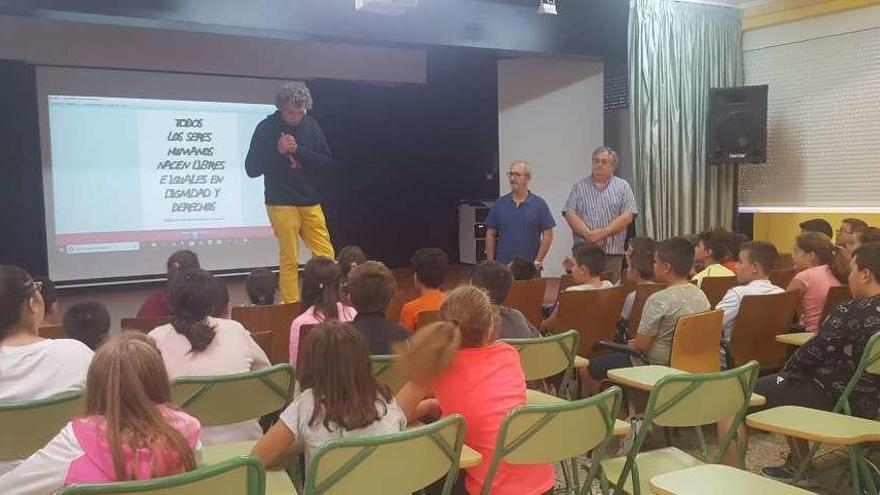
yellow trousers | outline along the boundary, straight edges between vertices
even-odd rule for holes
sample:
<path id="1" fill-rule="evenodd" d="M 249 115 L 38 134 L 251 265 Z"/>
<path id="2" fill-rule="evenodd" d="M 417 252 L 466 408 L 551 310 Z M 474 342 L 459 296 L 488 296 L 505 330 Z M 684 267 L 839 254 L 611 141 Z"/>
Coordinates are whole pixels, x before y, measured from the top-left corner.
<path id="1" fill-rule="evenodd" d="M 302 207 L 298 206 L 285 206 L 267 205 L 267 213 L 279 246 L 280 291 L 283 302 L 295 302 L 300 300 L 300 290 L 298 276 L 298 268 L 299 238 L 301 237 L 313 256 L 322 256 L 334 259 L 335 255 L 328 231 L 324 214 L 320 205 Z"/>

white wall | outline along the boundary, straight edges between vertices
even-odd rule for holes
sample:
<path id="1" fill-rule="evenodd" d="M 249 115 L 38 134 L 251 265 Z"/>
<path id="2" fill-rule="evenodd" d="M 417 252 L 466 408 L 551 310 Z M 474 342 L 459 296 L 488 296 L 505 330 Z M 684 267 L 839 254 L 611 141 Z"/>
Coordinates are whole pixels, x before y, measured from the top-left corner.
<path id="1" fill-rule="evenodd" d="M 0 58 L 24 60 L 36 64 L 151 70 L 288 79 L 328 78 L 379 81 L 423 83 L 426 79 L 425 53 L 422 49 L 395 48 L 320 42 L 304 40 L 275 39 L 158 29 L 130 27 L 5 16 L 0 16 Z"/>
<path id="2" fill-rule="evenodd" d="M 534 173 L 529 189 L 546 200 L 557 223 L 551 250 L 545 261 L 545 276 L 557 276 L 563 272 L 561 263 L 570 252 L 572 241 L 571 231 L 560 213 L 574 182 L 588 174 L 591 151 L 603 144 L 603 66 L 601 62 L 523 58 L 498 61 L 500 192 L 505 195 L 510 190 L 505 173 L 511 162 L 521 159 L 529 161 Z"/>

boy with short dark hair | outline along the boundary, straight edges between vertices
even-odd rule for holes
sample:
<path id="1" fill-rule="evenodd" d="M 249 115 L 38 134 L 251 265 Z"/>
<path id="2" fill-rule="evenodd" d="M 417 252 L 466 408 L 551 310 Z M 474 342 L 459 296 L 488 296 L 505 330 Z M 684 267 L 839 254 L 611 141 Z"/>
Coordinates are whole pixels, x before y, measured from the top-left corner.
<path id="1" fill-rule="evenodd" d="M 539 336 L 538 331 L 533 327 L 519 310 L 501 305 L 507 297 L 513 281 L 511 270 L 502 264 L 494 261 L 485 261 L 477 266 L 471 277 L 471 284 L 487 291 L 492 303 L 497 309 L 499 313 L 499 319 L 497 331 L 497 338 L 527 338 Z"/>
<path id="2" fill-rule="evenodd" d="M 66 337 L 80 341 L 91 349 L 96 350 L 107 336 L 111 323 L 110 316 L 106 306 L 98 302 L 88 301 L 73 304 L 65 313 L 62 319 L 63 330 Z"/>
<path id="3" fill-rule="evenodd" d="M 799 226 L 802 234 L 808 232 L 816 232 L 825 234 L 829 239 L 833 239 L 833 228 L 829 222 L 821 218 L 813 218 L 800 223 Z"/>
<path id="4" fill-rule="evenodd" d="M 727 260 L 729 255 L 730 239 L 730 233 L 717 229 L 703 232 L 699 234 L 697 244 L 695 250 L 695 258 L 704 268 L 692 278 L 699 288 L 703 279 L 707 277 L 714 277 L 735 276 L 734 272 L 723 264 Z"/>
<path id="5" fill-rule="evenodd" d="M 418 298 L 405 304 L 402 309 L 400 323 L 411 332 L 415 331 L 419 312 L 428 311 L 439 311 L 444 298 L 444 293 L 440 290 L 449 267 L 449 262 L 446 253 L 436 248 L 423 248 L 415 252 L 411 259 L 411 264 L 414 271 L 414 278 L 415 286 L 420 295 Z"/>
<path id="6" fill-rule="evenodd" d="M 398 323 L 390 321 L 385 318 L 385 312 L 396 291 L 396 281 L 391 271 L 383 263 L 376 261 L 366 261 L 353 267 L 349 275 L 348 289 L 351 303 L 357 314 L 352 323 L 363 337 L 373 355 L 384 355 L 393 354 L 392 343 L 406 340 L 409 336 L 408 331 Z"/>

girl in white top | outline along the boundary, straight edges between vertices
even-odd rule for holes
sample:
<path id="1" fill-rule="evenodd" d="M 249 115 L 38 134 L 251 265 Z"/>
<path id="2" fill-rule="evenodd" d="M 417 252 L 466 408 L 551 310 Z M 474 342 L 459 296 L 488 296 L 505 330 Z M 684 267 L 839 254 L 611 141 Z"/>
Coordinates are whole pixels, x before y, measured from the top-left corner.
<path id="1" fill-rule="evenodd" d="M 93 352 L 81 342 L 70 339 L 47 340 L 39 337 L 38 330 L 44 315 L 44 304 L 40 291 L 40 285 L 24 270 L 16 266 L 2 265 L 0 269 L 0 403 L 26 401 L 46 398 L 60 393 L 83 388 Z M 19 461 L 0 462 L 0 475 L 13 468 Z"/>
<path id="2" fill-rule="evenodd" d="M 170 380 L 183 376 L 212 376 L 234 374 L 258 370 L 270 365 L 267 356 L 244 327 L 236 321 L 211 317 L 214 312 L 214 296 L 217 282 L 209 272 L 199 269 L 184 272 L 172 280 L 169 287 L 170 303 L 176 317 L 171 323 L 158 327 L 149 333 L 160 349 Z M 208 445 L 258 439 L 263 432 L 255 419 L 230 425 L 202 428 L 200 437 L 203 445 Z"/>
<path id="3" fill-rule="evenodd" d="M 304 453 L 307 466 L 312 455 L 328 440 L 334 438 L 384 434 L 403 431 L 406 426 L 406 418 L 387 387 L 376 382 L 372 374 L 368 347 L 358 331 L 349 323 L 326 321 L 317 325 L 306 337 L 303 343 L 302 361 L 296 371 L 303 391 L 280 415 L 280 419 L 254 447 L 252 454 L 260 458 L 267 467 L 281 466 L 288 455 Z"/>

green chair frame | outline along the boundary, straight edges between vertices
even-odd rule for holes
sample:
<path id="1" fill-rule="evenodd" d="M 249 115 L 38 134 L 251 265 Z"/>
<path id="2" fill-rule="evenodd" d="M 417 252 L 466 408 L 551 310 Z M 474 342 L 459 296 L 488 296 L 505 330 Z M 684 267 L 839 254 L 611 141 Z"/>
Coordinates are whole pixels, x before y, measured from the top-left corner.
<path id="1" fill-rule="evenodd" d="M 82 391 L 72 391 L 59 394 L 43 399 L 5 403 L 0 404 L 0 461 L 7 461 L 25 459 L 46 445 L 72 419 L 85 413 L 84 395 Z"/>
<path id="2" fill-rule="evenodd" d="M 575 492 L 584 495 L 588 493 L 596 476 L 608 443 L 612 437 L 617 415 L 621 405 L 623 393 L 619 387 L 613 386 L 599 394 L 584 399 L 547 404 L 526 404 L 511 410 L 502 421 L 490 466 L 485 477 L 481 495 L 488 495 L 501 460 L 513 464 L 533 464 L 562 462 L 565 468 L 565 461 L 569 460 L 574 479 Z M 576 456 L 593 450 L 591 467 L 583 484 L 579 484 Z"/>
<path id="3" fill-rule="evenodd" d="M 499 339 L 499 342 L 505 342 L 512 346 L 519 352 L 526 381 L 535 381 L 563 373 L 559 386 L 560 397 L 572 397 L 573 395 L 570 389 L 574 366 L 574 362 L 579 348 L 580 334 L 577 330 L 570 330 L 550 336 L 520 339 Z"/>
<path id="4" fill-rule="evenodd" d="M 380 383 L 387 385 L 393 394 L 396 394 L 407 382 L 406 378 L 401 375 L 395 367 L 397 360 L 399 356 L 395 355 L 371 355 L 370 358 L 373 377 Z"/>
<path id="5" fill-rule="evenodd" d="M 743 424 L 759 371 L 759 365 L 755 360 L 730 370 L 710 373 L 674 374 L 663 377 L 654 386 L 649 396 L 642 427 L 638 432 L 627 455 L 625 464 L 616 483 L 618 492 L 623 493 L 627 476 L 631 477 L 633 495 L 641 495 L 641 489 L 637 457 L 652 425 L 667 427 L 694 427 L 700 444 L 700 461 L 716 464 L 722 460 L 733 442 L 737 450 L 737 460 L 740 468 L 745 469 L 745 442 L 737 434 L 738 427 Z M 719 449 L 714 457 L 710 458 L 707 445 L 701 427 L 733 417 L 729 430 L 723 439 L 719 439 Z M 718 395 L 732 399 L 732 404 L 712 399 Z M 608 493 L 607 480 L 603 475 L 601 480 L 603 493 Z"/>
<path id="6" fill-rule="evenodd" d="M 264 495 L 266 487 L 266 475 L 264 466 L 257 458 L 249 456 L 239 456 L 217 464 L 200 468 L 186 473 L 148 480 L 95 484 L 76 485 L 63 489 L 58 495 L 125 495 L 129 494 L 180 495 L 212 495 L 218 493 L 233 495 Z M 244 470 L 247 491 L 239 492 L 231 490 L 229 484 L 231 480 L 225 475 L 234 475 L 239 470 Z"/>
<path id="7" fill-rule="evenodd" d="M 203 426 L 221 426 L 256 419 L 284 408 L 292 401 L 296 383 L 291 365 L 286 362 L 255 371 L 228 375 L 179 377 L 172 382 L 172 402 L 183 410 L 199 419 Z M 261 396 L 245 399 L 240 395 L 249 389 L 246 387 L 260 387 L 249 390 Z M 224 388 L 233 388 L 233 391 L 223 391 Z M 217 403 L 223 404 L 218 408 Z"/>
<path id="8" fill-rule="evenodd" d="M 831 412 L 849 416 L 853 416 L 849 400 L 850 396 L 864 373 L 880 374 L 880 331 L 871 336 L 865 346 L 862 356 L 854 373 Z M 854 493 L 861 493 L 861 484 L 864 483 L 869 493 L 873 495 L 877 495 L 878 491 L 866 459 L 866 451 L 861 445 L 854 445 L 847 448 L 850 459 L 851 476 Z M 803 478 L 811 464 L 811 462 L 822 444 L 818 442 L 813 442 L 806 457 L 802 459 L 795 473 L 795 483 Z"/>
<path id="9" fill-rule="evenodd" d="M 465 419 L 456 413 L 431 424 L 392 434 L 329 439 L 314 453 L 307 467 L 303 495 L 331 495 L 352 493 L 352 483 L 360 493 L 378 493 L 370 490 L 377 489 L 382 493 L 412 493 L 429 485 L 446 472 L 442 495 L 450 495 L 458 475 L 460 458 L 464 439 Z M 435 478 L 425 470 L 426 455 L 413 455 L 413 448 L 419 448 L 431 446 L 440 459 L 448 462 L 448 466 L 438 465 Z M 375 480 L 372 487 L 366 480 Z M 346 483 L 346 478 L 354 478 Z"/>

